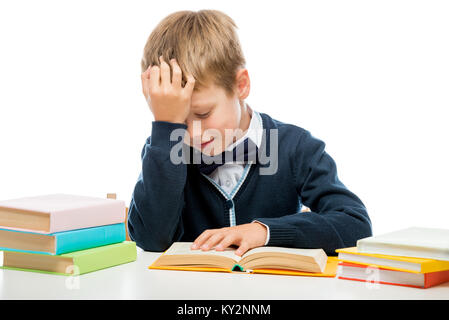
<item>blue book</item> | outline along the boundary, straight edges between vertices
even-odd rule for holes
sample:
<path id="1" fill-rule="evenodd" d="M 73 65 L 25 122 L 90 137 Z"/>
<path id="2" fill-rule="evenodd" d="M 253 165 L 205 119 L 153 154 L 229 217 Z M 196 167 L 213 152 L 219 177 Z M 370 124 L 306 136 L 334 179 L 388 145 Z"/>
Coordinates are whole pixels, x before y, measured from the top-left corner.
<path id="1" fill-rule="evenodd" d="M 102 246 L 125 241 L 126 235 L 125 224 L 121 223 L 108 225 L 72 230 L 45 234 L 0 228 L 0 250 L 9 251 L 14 251 L 43 254 L 52 255 L 57 255 Z"/>

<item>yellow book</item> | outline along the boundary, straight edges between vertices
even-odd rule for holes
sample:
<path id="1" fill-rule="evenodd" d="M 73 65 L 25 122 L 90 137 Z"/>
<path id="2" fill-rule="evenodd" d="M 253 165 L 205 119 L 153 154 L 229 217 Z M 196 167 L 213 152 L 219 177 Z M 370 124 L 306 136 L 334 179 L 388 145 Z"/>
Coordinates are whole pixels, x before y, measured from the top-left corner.
<path id="1" fill-rule="evenodd" d="M 449 261 L 443 261 L 424 258 L 420 258 L 388 255 L 365 253 L 358 252 L 357 247 L 337 249 L 338 256 L 338 260 L 346 262 L 364 265 L 375 265 L 379 267 L 392 270 L 416 273 L 425 273 L 449 270 Z"/>
<path id="2" fill-rule="evenodd" d="M 336 257 L 328 257 L 322 249 L 302 249 L 278 247 L 262 247 L 251 249 L 241 256 L 235 255 L 235 249 L 229 247 L 223 251 L 208 250 L 210 251 L 194 250 L 190 249 L 192 242 L 176 242 L 147 268 L 151 269 L 222 272 L 233 272 L 290 275 L 330 277 L 334 277 L 337 271 L 338 261 Z"/>

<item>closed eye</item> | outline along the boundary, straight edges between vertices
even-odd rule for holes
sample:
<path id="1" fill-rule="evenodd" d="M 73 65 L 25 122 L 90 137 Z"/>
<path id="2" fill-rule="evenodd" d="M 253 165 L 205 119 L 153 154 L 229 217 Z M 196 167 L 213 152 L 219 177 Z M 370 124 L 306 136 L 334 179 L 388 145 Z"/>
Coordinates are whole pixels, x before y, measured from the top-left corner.
<path id="1" fill-rule="evenodd" d="M 201 114 L 194 114 L 198 117 L 201 118 L 205 118 L 210 114 L 210 110 L 209 112 Z"/>

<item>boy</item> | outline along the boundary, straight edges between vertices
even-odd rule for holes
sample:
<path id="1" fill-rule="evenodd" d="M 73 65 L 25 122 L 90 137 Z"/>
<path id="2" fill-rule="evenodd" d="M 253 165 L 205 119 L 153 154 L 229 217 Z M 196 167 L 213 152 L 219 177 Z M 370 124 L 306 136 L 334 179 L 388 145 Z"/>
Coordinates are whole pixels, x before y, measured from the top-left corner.
<path id="1" fill-rule="evenodd" d="M 250 80 L 233 20 L 222 12 L 214 10 L 202 10 L 197 12 L 187 11 L 176 12 L 163 19 L 149 37 L 145 47 L 142 62 L 142 83 L 143 93 L 154 116 L 152 131 L 141 152 L 142 170 L 134 189 L 129 209 L 128 228 L 131 239 L 142 249 L 150 251 L 164 251 L 175 241 L 193 241 L 192 249 L 205 250 L 223 250 L 231 246 L 237 246 L 236 254 L 241 255 L 252 248 L 266 245 L 305 248 L 322 248 L 330 255 L 335 255 L 335 249 L 355 245 L 357 240 L 371 235 L 371 224 L 364 203 L 338 180 L 335 162 L 324 150 L 325 144 L 302 128 L 275 120 L 266 114 L 257 112 L 245 102 L 250 90 Z M 191 160 L 192 154 L 201 156 L 200 162 Z M 300 211 L 303 203 L 308 207 L 310 212 Z M 245 157 L 236 159 L 236 149 Z"/>

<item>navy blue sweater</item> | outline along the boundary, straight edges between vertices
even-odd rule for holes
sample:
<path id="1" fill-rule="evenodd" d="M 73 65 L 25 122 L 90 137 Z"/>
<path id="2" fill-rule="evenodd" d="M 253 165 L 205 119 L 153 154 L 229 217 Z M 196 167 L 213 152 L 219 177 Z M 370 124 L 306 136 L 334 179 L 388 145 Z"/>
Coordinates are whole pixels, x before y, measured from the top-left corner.
<path id="1" fill-rule="evenodd" d="M 170 159 L 170 149 L 183 140 L 170 141 L 170 133 L 175 129 L 186 129 L 187 125 L 160 121 L 153 121 L 151 136 L 147 138 L 141 154 L 142 162 L 142 169 L 132 195 L 128 216 L 128 229 L 130 237 L 141 248 L 148 251 L 164 251 L 175 241 L 193 241 L 205 230 L 230 226 L 230 214 L 234 214 L 237 225 L 251 222 L 255 219 L 269 226 L 270 232 L 268 246 L 279 246 L 303 248 L 323 248 L 328 255 L 335 255 L 335 249 L 346 247 L 355 246 L 357 240 L 372 235 L 371 224 L 367 211 L 362 201 L 339 180 L 335 162 L 325 150 L 325 143 L 311 135 L 309 131 L 297 126 L 280 122 L 261 112 L 264 130 L 277 129 L 278 146 L 277 171 L 273 174 L 259 174 L 262 167 L 268 168 L 270 164 L 255 163 L 246 165 L 244 178 L 235 194 L 231 195 L 223 193 L 211 179 L 199 172 L 197 165 L 182 163 L 174 165 Z M 268 131 L 262 140 L 262 154 L 270 155 L 270 135 Z M 313 212 L 299 212 L 302 204 L 306 205 Z"/>

